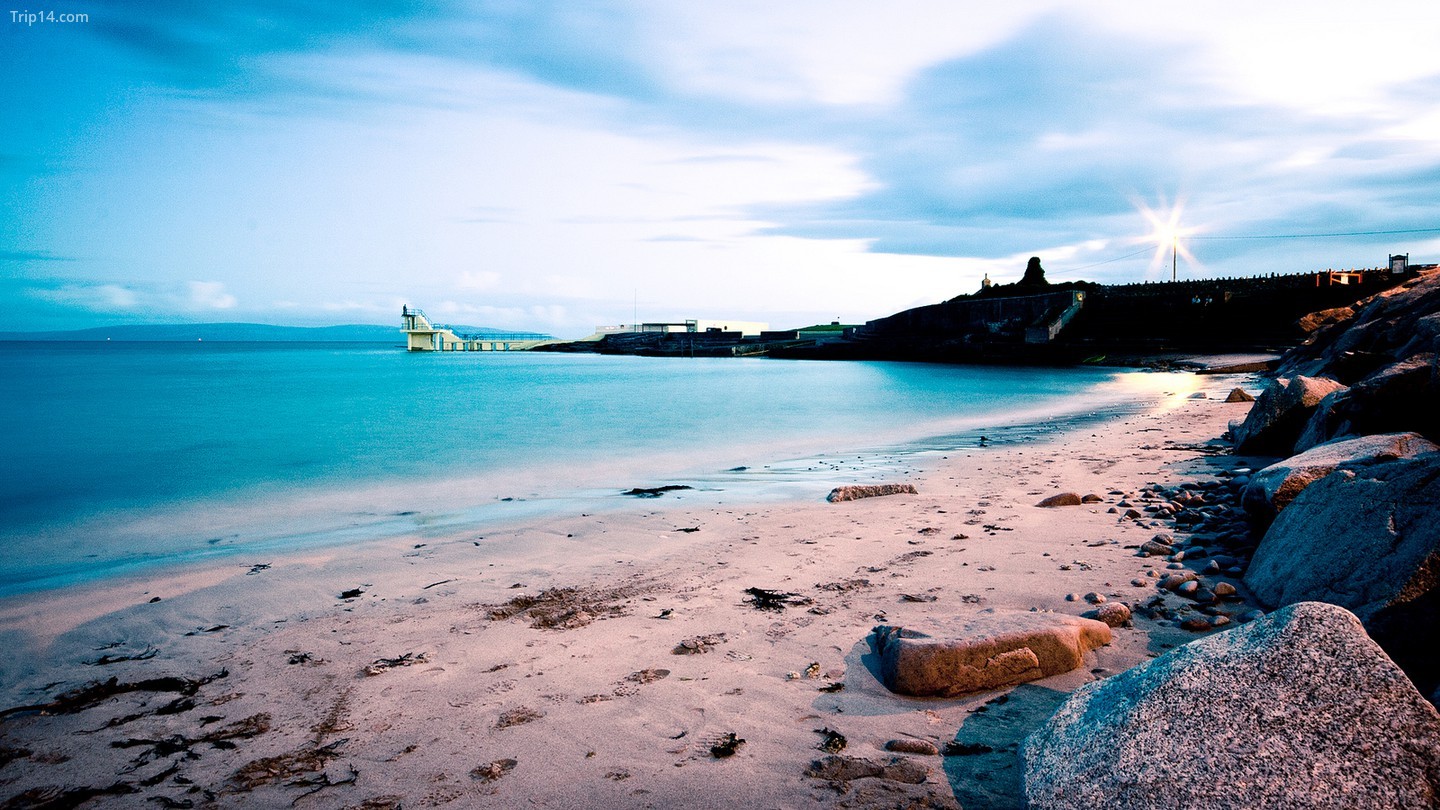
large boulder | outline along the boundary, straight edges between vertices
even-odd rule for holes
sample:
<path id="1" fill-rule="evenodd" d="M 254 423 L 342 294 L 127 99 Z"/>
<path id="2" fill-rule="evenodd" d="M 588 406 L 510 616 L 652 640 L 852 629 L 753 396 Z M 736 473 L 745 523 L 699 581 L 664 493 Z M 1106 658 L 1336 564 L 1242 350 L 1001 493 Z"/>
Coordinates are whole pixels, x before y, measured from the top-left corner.
<path id="1" fill-rule="evenodd" d="M 1298 376 L 1288 379 L 1277 379 L 1259 396 L 1242 423 L 1232 429 L 1237 452 L 1266 455 L 1290 455 L 1297 439 L 1323 397 L 1344 387 L 1338 382 L 1328 378 Z"/>
<path id="2" fill-rule="evenodd" d="M 1431 271 L 1354 304 L 1355 315 L 1348 320 L 1317 330 L 1307 344 L 1287 353 L 1279 371 L 1280 376 L 1304 375 L 1309 376 L 1325 375 L 1350 385 L 1391 363 L 1423 353 L 1440 351 L 1440 272 Z"/>
<path id="3" fill-rule="evenodd" d="M 1426 352 L 1386 365 L 1348 388 L 1329 393 L 1319 403 L 1296 441 L 1295 450 L 1302 451 L 1338 436 L 1403 431 L 1417 431 L 1428 436 L 1440 438 L 1440 365 L 1436 354 Z"/>
<path id="4" fill-rule="evenodd" d="M 1261 521 L 1268 522 L 1307 487 L 1342 466 L 1353 467 L 1371 463 L 1412 457 L 1424 453 L 1440 450 L 1440 446 L 1415 433 L 1398 433 L 1338 439 L 1315 447 L 1265 468 L 1252 475 L 1242 494 L 1242 501 L 1247 512 Z"/>
<path id="5" fill-rule="evenodd" d="M 1440 674 L 1440 560 L 1440 451 L 1409 458 L 1339 469 L 1304 489 L 1278 516 L 1255 551 L 1243 580 L 1259 600 L 1277 606 L 1312 600 L 1337 604 L 1357 613 L 1375 639 L 1425 688 L 1433 688 Z"/>
<path id="6" fill-rule="evenodd" d="M 874 629 L 874 646 L 879 657 L 882 680 L 892 692 L 916 696 L 950 696 L 1026 682 L 1070 671 L 1082 665 L 1084 653 L 1112 642 L 1112 630 L 1105 622 L 1059 614 L 986 612 L 958 627 L 948 628 L 943 638 L 895 626 L 879 626 Z"/>
<path id="7" fill-rule="evenodd" d="M 1366 633 L 1354 615 L 1333 605 L 1302 602 L 1246 625 L 1187 644 L 1145 664 L 1078 689 L 1045 724 L 1027 738 L 1023 747 L 1025 791 L 1032 809 L 1055 810 L 1089 807 L 1152 810 L 1213 807 L 1395 809 L 1436 807 L 1440 789 L 1440 715 Z"/>

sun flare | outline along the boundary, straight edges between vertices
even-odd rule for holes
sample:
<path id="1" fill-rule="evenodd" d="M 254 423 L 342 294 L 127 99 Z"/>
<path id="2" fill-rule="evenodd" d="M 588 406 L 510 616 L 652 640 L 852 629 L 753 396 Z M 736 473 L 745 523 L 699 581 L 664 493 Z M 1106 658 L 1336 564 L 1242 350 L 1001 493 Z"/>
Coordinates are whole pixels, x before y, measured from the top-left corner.
<path id="1" fill-rule="evenodd" d="M 1155 244 L 1155 250 L 1148 269 L 1152 272 L 1163 267 L 1169 254 L 1172 270 L 1178 263 L 1178 258 L 1185 258 L 1188 266 L 1194 268 L 1200 264 L 1183 240 L 1199 231 L 1196 227 L 1181 225 L 1184 208 L 1184 199 L 1178 199 L 1167 209 L 1162 199 L 1159 210 L 1153 209 L 1145 203 L 1137 203 L 1137 208 L 1151 226 L 1151 232 L 1136 241 L 1143 244 Z"/>

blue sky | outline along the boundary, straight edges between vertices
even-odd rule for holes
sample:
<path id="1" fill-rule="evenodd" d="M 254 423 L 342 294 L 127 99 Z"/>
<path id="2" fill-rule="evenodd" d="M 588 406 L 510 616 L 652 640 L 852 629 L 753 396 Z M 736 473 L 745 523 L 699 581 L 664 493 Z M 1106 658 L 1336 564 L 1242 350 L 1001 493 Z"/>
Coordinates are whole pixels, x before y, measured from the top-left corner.
<path id="1" fill-rule="evenodd" d="M 600 323 L 724 316 L 791 326 L 835 318 L 854 323 L 975 289 L 980 279 L 1017 280 L 1029 255 L 1041 256 L 1050 278 L 1117 282 L 1169 276 L 1169 257 L 1157 258 L 1154 219 L 1182 230 L 1181 277 L 1205 277 L 1381 265 L 1390 251 L 1440 261 L 1440 19 L 1427 2 L 1132 3 L 980 2 L 403 2 L 395 1 L 71 2 L 34 10 L 84 16 L 73 23 L 0 16 L 0 300 L 13 329 L 54 329 L 143 322 L 396 323 L 401 303 L 422 307 L 437 320 L 581 336 Z M 1417 232 L 1307 238 L 1232 238 L 1378 231 Z"/>

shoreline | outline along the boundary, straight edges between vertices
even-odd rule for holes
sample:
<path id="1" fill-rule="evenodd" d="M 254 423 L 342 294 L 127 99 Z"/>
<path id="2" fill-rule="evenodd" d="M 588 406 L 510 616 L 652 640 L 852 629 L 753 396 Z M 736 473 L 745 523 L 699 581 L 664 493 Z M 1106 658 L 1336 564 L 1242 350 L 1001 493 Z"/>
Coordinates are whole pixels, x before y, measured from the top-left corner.
<path id="1" fill-rule="evenodd" d="M 1107 494 L 1201 474 L 1215 462 L 1193 447 L 1216 437 L 1249 406 L 1217 401 L 1237 380 L 1208 376 L 1203 400 L 1173 395 L 1154 409 L 1027 443 L 949 452 L 909 478 L 921 494 L 830 504 L 820 501 L 711 505 L 664 499 L 621 513 L 585 513 L 441 539 L 413 535 L 268 561 L 214 580 L 139 580 L 112 588 L 106 601 L 60 591 L 8 600 L 0 625 L 13 653 L 0 672 L 0 708 L 34 704 L 100 679 L 218 678 L 196 688 L 191 711 L 156 714 L 175 695 L 135 693 L 68 716 L 13 715 L 0 722 L 5 745 L 43 753 L 5 765 L 6 796 L 44 785 L 108 785 L 125 769 L 143 781 L 173 764 L 162 756 L 137 764 L 136 750 L 108 747 L 107 741 L 178 736 L 191 741 L 245 720 L 265 731 L 227 740 L 228 750 L 195 743 L 196 759 L 174 759 L 178 772 L 224 807 L 291 801 L 322 775 L 329 784 L 296 806 L 441 806 L 451 801 L 534 802 L 542 806 L 859 806 L 870 800 L 862 786 L 841 793 L 806 774 L 822 727 L 842 732 L 853 756 L 882 757 L 887 739 L 917 738 L 940 746 L 968 728 L 996 691 L 943 700 L 893 696 L 874 678 L 866 636 L 878 622 L 933 630 L 986 609 L 1079 613 L 1091 606 L 1065 596 L 1092 591 L 1133 603 L 1151 594 L 1128 583 L 1163 564 L 1127 550 L 1155 531 L 1105 512 L 1123 497 Z M 1125 669 L 1195 635 L 1136 615 L 1134 629 L 1116 629 L 1114 643 L 1087 656 L 1086 667 L 1015 690 L 1065 693 L 1090 680 Z M 915 757 L 930 773 L 921 784 L 883 783 L 883 788 L 944 805 L 966 789 L 957 757 Z M 309 752 L 311 768 L 260 781 L 244 778 L 249 764 Z M 795 593 L 809 602 L 777 611 L 758 611 L 744 596 L 751 587 Z M 1035 509 L 1039 499 L 1062 490 L 1100 493 L 1105 503 L 1062 509 Z M 167 777 L 115 806 L 142 805 L 142 795 L 182 800 L 191 788 Z M 730 732 L 748 741 L 731 757 L 716 760 L 709 746 Z M 549 621 L 503 614 L 554 600 Z M 382 658 L 403 662 L 372 676 L 361 674 Z M 686 639 L 710 651 L 676 656 Z"/>
<path id="2" fill-rule="evenodd" d="M 113 547 L 131 549 L 131 554 L 82 565 L 76 560 L 15 570 L 0 590 L 0 616 L 7 600 L 46 591 L 184 574 L 188 570 L 233 565 L 237 557 L 267 558 L 318 553 L 374 541 L 416 536 L 435 537 L 474 531 L 499 531 L 510 525 L 577 512 L 617 512 L 635 508 L 622 494 L 626 489 L 688 482 L 695 490 L 671 497 L 709 505 L 798 501 L 820 497 L 835 486 L 911 474 L 935 456 L 976 447 L 1028 442 L 1150 408 L 1172 393 L 1187 394 L 1205 383 L 1190 374 L 1134 370 L 1093 386 L 1074 405 L 1040 407 L 987 420 L 971 417 L 955 422 L 936 421 L 925 431 L 887 429 L 879 435 L 812 444 L 812 453 L 754 458 L 768 448 L 738 448 L 714 465 L 696 464 L 685 458 L 631 459 L 602 474 L 541 466 L 523 471 L 511 481 L 499 474 L 451 480 L 434 492 L 417 492 L 407 479 L 342 488 L 333 482 L 317 489 L 213 495 L 147 508 L 133 507 L 35 529 L 62 547 L 70 544 L 58 538 L 108 534 Z"/>

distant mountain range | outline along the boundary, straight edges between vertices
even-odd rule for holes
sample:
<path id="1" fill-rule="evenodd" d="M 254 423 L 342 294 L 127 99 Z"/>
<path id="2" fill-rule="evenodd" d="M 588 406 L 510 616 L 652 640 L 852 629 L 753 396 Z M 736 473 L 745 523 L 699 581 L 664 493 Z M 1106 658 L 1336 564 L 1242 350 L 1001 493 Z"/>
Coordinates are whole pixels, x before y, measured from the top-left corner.
<path id="1" fill-rule="evenodd" d="M 153 341 L 160 342 L 183 341 L 248 342 L 359 342 L 401 344 L 405 339 L 398 327 L 360 324 L 317 327 L 304 327 L 243 323 L 208 323 L 204 324 L 131 325 L 60 331 L 30 332 L 0 332 L 0 341 Z M 466 335 L 508 334 L 512 331 L 485 327 L 455 326 L 453 330 Z"/>

